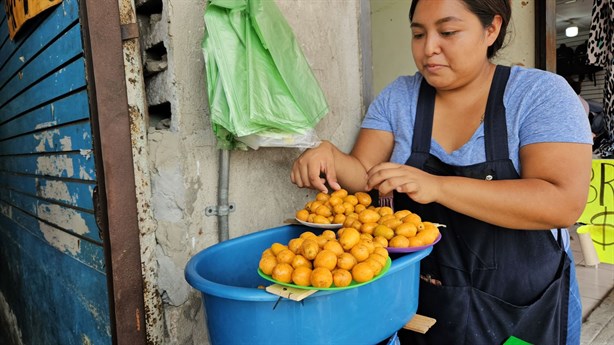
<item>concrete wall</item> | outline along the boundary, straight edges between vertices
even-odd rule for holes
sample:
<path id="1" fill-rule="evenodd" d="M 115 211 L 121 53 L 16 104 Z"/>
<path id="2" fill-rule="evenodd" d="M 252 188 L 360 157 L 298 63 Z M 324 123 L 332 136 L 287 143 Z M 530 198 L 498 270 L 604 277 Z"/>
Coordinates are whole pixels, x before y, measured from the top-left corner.
<path id="1" fill-rule="evenodd" d="M 140 46 L 145 77 L 142 83 L 133 83 L 136 90 L 143 88 L 144 93 L 132 92 L 131 101 L 135 110 L 133 119 L 137 183 L 147 315 L 148 338 L 151 344 L 203 344 L 208 343 L 200 297 L 183 279 L 183 270 L 189 258 L 201 250 L 218 242 L 218 223 L 216 217 L 207 217 L 205 208 L 217 205 L 218 151 L 209 123 L 203 54 L 200 48 L 204 30 L 203 15 L 205 0 L 135 0 L 118 0 L 135 7 L 141 30 Z M 363 75 L 370 75 L 370 71 L 362 71 L 362 56 L 369 57 L 370 42 L 364 42 L 361 30 L 370 23 L 359 21 L 362 11 L 369 11 L 369 2 L 356 0 L 325 0 L 315 1 L 293 0 L 275 0 L 291 27 L 328 100 L 331 112 L 315 127 L 319 136 L 332 141 L 349 152 L 364 113 Z M 268 148 L 255 151 L 232 151 L 230 161 L 230 182 L 229 201 L 237 207 L 229 216 L 230 238 L 280 225 L 314 196 L 314 192 L 296 188 L 289 180 L 291 163 L 300 153 L 298 149 Z M 533 35 L 523 33 L 521 57 L 512 56 L 507 60 L 531 65 Z M 532 9 L 521 8 L 516 26 L 531 32 Z M 378 44 L 385 40 L 398 39 L 392 36 L 379 37 L 374 29 L 373 45 L 379 54 L 386 52 Z M 385 75 L 407 73 L 405 68 L 392 67 Z M 396 53 L 401 61 L 411 60 L 411 55 Z M 402 4 L 403 12 L 407 12 L 408 5 Z M 374 73 L 382 66 L 375 64 Z M 126 65 L 137 66 L 133 60 Z"/>
<path id="2" fill-rule="evenodd" d="M 142 0 L 135 3 L 141 31 L 140 43 L 143 54 L 145 95 L 133 94 L 133 99 L 145 98 L 148 111 L 133 117 L 134 126 L 148 128 L 140 137 L 135 130 L 135 147 L 145 142 L 144 150 L 135 150 L 135 170 L 148 172 L 137 176 L 141 221 L 143 266 L 145 274 L 148 338 L 152 344 L 206 344 L 207 340 L 200 295 L 185 282 L 183 270 L 189 258 L 201 250 L 218 242 L 218 226 L 216 217 L 206 217 L 205 208 L 217 205 L 218 151 L 209 123 L 203 54 L 200 48 L 204 30 L 203 16 L 205 5 L 204 0 L 192 1 Z M 278 0 L 278 5 L 289 23 L 329 102 L 330 112 L 317 126 L 318 136 L 332 140 L 348 151 L 358 130 L 363 113 L 361 67 L 358 27 L 359 1 L 308 1 Z M 268 148 L 255 151 L 232 151 L 230 161 L 230 182 L 229 201 L 237 207 L 229 216 L 229 237 L 233 238 L 252 232 L 281 225 L 314 196 L 313 192 L 296 188 L 289 179 L 292 160 L 300 154 L 298 149 Z"/>

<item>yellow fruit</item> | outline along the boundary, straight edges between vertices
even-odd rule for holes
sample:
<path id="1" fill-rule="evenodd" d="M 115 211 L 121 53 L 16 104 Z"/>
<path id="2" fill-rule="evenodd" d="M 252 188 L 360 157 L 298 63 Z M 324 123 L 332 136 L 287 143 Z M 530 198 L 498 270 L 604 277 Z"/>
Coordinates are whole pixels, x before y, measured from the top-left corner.
<path id="1" fill-rule="evenodd" d="M 405 248 L 409 247 L 410 242 L 408 238 L 404 236 L 398 235 L 396 236 L 395 236 L 391 239 L 390 240 L 388 244 L 389 247 L 400 248 Z"/>
<path id="2" fill-rule="evenodd" d="M 315 239 L 318 244 L 318 246 L 319 246 L 321 250 L 324 246 L 329 240 L 327 238 L 320 235 L 321 236 L 317 236 Z"/>
<path id="3" fill-rule="evenodd" d="M 417 238 L 422 239 L 424 245 L 427 245 L 432 243 L 436 240 L 439 235 L 439 230 L 436 228 L 428 228 L 430 229 L 425 229 L 419 232 L 416 236 Z"/>
<path id="4" fill-rule="evenodd" d="M 354 220 L 351 225 L 351 227 L 357 230 L 360 230 L 362 226 L 362 223 L 358 220 Z"/>
<path id="5" fill-rule="evenodd" d="M 345 227 L 340 228 L 337 232 L 337 238 L 339 239 L 342 235 L 343 231 L 344 233 Z"/>
<path id="6" fill-rule="evenodd" d="M 390 219 L 382 223 L 382 225 L 384 225 L 394 230 L 400 225 L 404 223 L 400 220 L 395 218 L 394 219 Z"/>
<path id="7" fill-rule="evenodd" d="M 329 250 L 321 250 L 317 255 L 313 263 L 315 268 L 322 267 L 326 268 L 331 271 L 337 266 L 337 255 L 333 252 Z"/>
<path id="8" fill-rule="evenodd" d="M 366 282 L 370 280 L 374 277 L 374 273 L 373 269 L 369 263 L 364 262 L 356 264 L 351 271 L 354 282 L 355 280 L 357 283 L 361 283 Z"/>
<path id="9" fill-rule="evenodd" d="M 347 216 L 353 213 L 354 213 L 354 205 L 348 202 L 345 202 L 342 204 L 345 209 L 344 215 L 345 214 Z"/>
<path id="10" fill-rule="evenodd" d="M 363 223 L 360 229 L 361 233 L 366 234 L 373 234 L 374 229 L 380 224 L 376 223 Z"/>
<path id="11" fill-rule="evenodd" d="M 349 250 L 360 241 L 360 233 L 357 229 L 353 228 L 344 228 L 344 230 L 342 233 L 341 237 L 339 238 L 339 242 L 342 246 L 344 250 L 348 251 Z"/>
<path id="12" fill-rule="evenodd" d="M 417 232 L 417 230 L 416 226 L 412 223 L 403 223 L 398 226 L 397 226 L 395 230 L 395 234 L 398 235 L 404 236 L 409 238 L 415 236 Z"/>
<path id="13" fill-rule="evenodd" d="M 434 223 L 426 221 L 423 221 L 422 224 L 424 225 L 424 229 L 434 228 L 438 230 L 438 228 Z"/>
<path id="14" fill-rule="evenodd" d="M 396 217 L 392 214 L 386 214 L 388 215 L 381 216 L 381 217 L 378 221 L 379 224 L 382 224 L 389 220 L 396 219 Z"/>
<path id="15" fill-rule="evenodd" d="M 361 204 L 368 207 L 372 203 L 372 199 L 370 195 L 368 193 L 362 192 L 356 192 L 355 195 L 357 197 L 359 204 Z"/>
<path id="16" fill-rule="evenodd" d="M 375 254 L 379 255 L 385 258 L 388 258 L 389 256 L 388 250 L 387 250 L 383 247 L 376 247 L 374 251 L 374 255 Z"/>
<path id="17" fill-rule="evenodd" d="M 305 239 L 311 237 L 316 237 L 315 233 L 314 233 L 310 231 L 306 231 L 302 233 L 301 232 L 300 238 Z"/>
<path id="18" fill-rule="evenodd" d="M 290 283 L 292 280 L 293 267 L 289 264 L 285 263 L 278 263 L 274 268 L 271 275 L 274 280 L 285 283 Z"/>
<path id="19" fill-rule="evenodd" d="M 331 196 L 327 194 L 322 192 L 320 192 L 316 195 L 315 200 L 319 201 L 324 202 L 328 201 L 330 197 Z"/>
<path id="20" fill-rule="evenodd" d="M 332 251 L 336 255 L 338 256 L 345 252 L 343 248 L 339 242 L 335 240 L 330 240 L 324 245 L 323 249 L 326 250 Z"/>
<path id="21" fill-rule="evenodd" d="M 394 231 L 390 228 L 384 225 L 378 225 L 374 230 L 373 235 L 376 237 L 381 236 L 388 240 L 389 240 L 394 237 Z"/>
<path id="22" fill-rule="evenodd" d="M 329 219 L 327 217 L 320 215 L 316 215 L 313 219 L 313 221 L 311 222 L 318 224 L 329 224 L 331 223 Z"/>
<path id="23" fill-rule="evenodd" d="M 302 248 L 302 254 L 306 259 L 311 260 L 315 259 L 320 249 L 320 248 L 316 240 L 312 238 L 308 238 L 303 241 Z"/>
<path id="24" fill-rule="evenodd" d="M 317 214 L 315 215 L 320 215 L 326 217 L 328 217 L 332 215 L 332 211 L 331 210 L 328 206 L 324 205 L 320 205 L 314 212 Z"/>
<path id="25" fill-rule="evenodd" d="M 372 258 L 369 258 L 363 262 L 366 263 L 373 269 L 374 276 L 376 276 L 380 274 L 384 266 L 378 261 Z"/>
<path id="26" fill-rule="evenodd" d="M 424 246 L 425 244 L 423 241 L 423 239 L 419 238 L 416 236 L 409 238 L 409 247 L 417 247 Z"/>
<path id="27" fill-rule="evenodd" d="M 292 251 L 293 253 L 298 254 L 300 253 L 300 250 L 302 246 L 304 239 L 299 237 L 300 238 L 295 238 L 291 239 L 288 243 L 288 249 Z"/>
<path id="28" fill-rule="evenodd" d="M 329 240 L 334 240 L 336 239 L 336 235 L 334 231 L 330 230 L 324 230 L 321 235 L 323 237 L 327 238 Z"/>
<path id="29" fill-rule="evenodd" d="M 333 282 L 333 279 L 331 271 L 323 267 L 315 267 L 311 273 L 310 280 L 312 286 L 319 288 L 327 288 L 331 286 Z"/>
<path id="30" fill-rule="evenodd" d="M 305 209 L 300 209 L 302 210 L 297 211 L 295 215 L 296 218 L 302 221 L 307 221 L 309 215 L 309 211 Z"/>
<path id="31" fill-rule="evenodd" d="M 276 257 L 272 256 L 262 257 L 259 263 L 259 267 L 262 272 L 267 275 L 271 275 L 274 268 L 278 263 Z"/>
<path id="32" fill-rule="evenodd" d="M 351 248 L 350 253 L 355 257 L 358 262 L 361 262 L 365 260 L 369 257 L 369 250 L 366 245 L 362 244 L 363 243 L 359 243 L 357 244 Z"/>
<path id="33" fill-rule="evenodd" d="M 302 266 L 310 268 L 314 267 L 313 266 L 311 261 L 306 259 L 304 256 L 300 255 L 295 255 L 295 256 L 291 264 L 292 267 L 296 269 L 297 268 Z"/>
<path id="34" fill-rule="evenodd" d="M 411 214 L 411 211 L 407 210 L 399 210 L 394 213 L 394 215 L 397 219 L 401 219 L 401 220 L 408 215 Z"/>
<path id="35" fill-rule="evenodd" d="M 382 236 L 375 236 L 374 238 L 374 242 L 380 243 L 382 247 L 388 247 L 388 240 Z"/>
<path id="36" fill-rule="evenodd" d="M 351 254 L 347 252 L 345 252 L 338 256 L 337 263 L 337 267 L 342 269 L 351 270 L 357 263 L 356 258 Z"/>
<path id="37" fill-rule="evenodd" d="M 352 277 L 351 273 L 347 270 L 343 269 L 336 269 L 333 273 L 333 282 L 336 287 L 345 287 L 350 285 L 352 281 Z"/>
<path id="38" fill-rule="evenodd" d="M 333 211 L 335 214 L 336 215 L 344 215 L 345 217 L 345 208 L 341 203 L 334 206 L 333 207 Z"/>
<path id="39" fill-rule="evenodd" d="M 277 256 L 282 250 L 287 249 L 287 246 L 277 242 L 276 242 L 272 244 L 270 248 L 274 255 Z"/>
<path id="40" fill-rule="evenodd" d="M 361 237 L 359 244 L 362 244 L 366 246 L 369 252 L 369 254 L 372 254 L 374 252 L 375 246 L 372 239 L 365 239 Z"/>
<path id="41" fill-rule="evenodd" d="M 331 197 L 335 197 L 334 196 L 338 197 L 342 199 L 346 197 L 348 195 L 348 191 L 344 189 L 340 189 L 331 193 Z"/>
<path id="42" fill-rule="evenodd" d="M 387 206 L 384 206 L 379 208 L 379 211 L 378 211 L 381 216 L 392 215 L 394 214 L 394 212 L 392 208 Z"/>
<path id="43" fill-rule="evenodd" d="M 350 214 L 349 216 L 346 216 L 346 218 L 344 222 L 343 223 L 342 227 L 344 228 L 348 228 L 352 227 L 352 225 L 356 219 L 356 218 L 353 217 L 352 218 Z M 353 214 L 352 215 L 356 215 L 354 214 Z"/>
<path id="44" fill-rule="evenodd" d="M 365 233 L 361 233 L 360 238 L 362 240 L 374 241 L 373 240 L 373 236 L 370 234 Z"/>
<path id="45" fill-rule="evenodd" d="M 355 213 L 359 213 L 367 209 L 366 206 L 362 205 L 363 204 L 359 204 L 354 206 L 354 211 Z"/>
<path id="46" fill-rule="evenodd" d="M 277 261 L 280 263 L 284 263 L 291 264 L 296 254 L 289 249 L 285 249 L 283 250 L 277 254 Z"/>
<path id="47" fill-rule="evenodd" d="M 374 254 L 369 255 L 368 259 L 370 259 L 374 260 L 378 262 L 382 265 L 382 267 L 386 266 L 386 261 L 387 261 L 386 257 L 384 257 L 378 254 L 372 253 Z"/>
<path id="48" fill-rule="evenodd" d="M 370 209 L 365 209 L 365 210 L 359 213 L 358 215 L 358 219 L 363 223 L 377 223 L 381 217 L 378 212 L 375 211 Z"/>
<path id="49" fill-rule="evenodd" d="M 333 217 L 333 219 L 331 223 L 336 224 L 342 224 L 345 222 L 346 218 L 345 214 L 341 213 L 337 214 Z"/>
<path id="50" fill-rule="evenodd" d="M 347 202 L 353 205 L 354 206 L 358 205 L 358 200 L 356 196 L 354 195 L 349 195 L 344 198 L 343 199 L 344 202 Z"/>
<path id="51" fill-rule="evenodd" d="M 313 223 L 314 221 L 314 219 L 316 215 L 315 213 L 310 213 L 307 219 L 307 222 Z"/>
<path id="52" fill-rule="evenodd" d="M 291 277 L 293 283 L 299 286 L 310 286 L 311 284 L 311 279 L 312 269 L 304 266 L 300 266 L 300 267 L 294 269 L 294 270 Z"/>
<path id="53" fill-rule="evenodd" d="M 418 225 L 422 222 L 421 218 L 418 214 L 414 213 L 411 213 L 402 219 L 404 223 L 405 222 L 408 222 L 412 223 L 418 227 Z"/>
<path id="54" fill-rule="evenodd" d="M 272 248 L 266 248 L 268 249 L 264 250 L 261 256 L 262 257 L 272 256 L 275 257 L 275 255 L 271 249 Z"/>
<path id="55" fill-rule="evenodd" d="M 307 207 L 305 208 L 311 212 L 309 213 L 315 213 L 315 210 L 324 204 L 323 202 L 319 201 L 316 200 L 311 202 L 308 208 Z"/>
<path id="56" fill-rule="evenodd" d="M 335 207 L 340 205 L 343 203 L 343 199 L 337 196 L 331 196 L 328 201 L 331 206 Z"/>

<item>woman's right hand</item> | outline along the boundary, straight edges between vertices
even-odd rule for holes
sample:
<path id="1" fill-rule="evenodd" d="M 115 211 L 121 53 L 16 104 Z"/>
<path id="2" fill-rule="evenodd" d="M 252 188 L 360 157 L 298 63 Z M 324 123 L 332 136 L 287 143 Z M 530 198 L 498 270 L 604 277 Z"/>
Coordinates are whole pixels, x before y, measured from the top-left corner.
<path id="1" fill-rule="evenodd" d="M 300 155 L 293 163 L 291 175 L 291 181 L 299 187 L 315 189 L 328 194 L 327 182 L 332 189 L 337 190 L 341 188 L 337 180 L 335 167 L 334 152 L 337 148 L 333 144 L 328 141 L 323 141 L 319 146 L 307 150 Z"/>

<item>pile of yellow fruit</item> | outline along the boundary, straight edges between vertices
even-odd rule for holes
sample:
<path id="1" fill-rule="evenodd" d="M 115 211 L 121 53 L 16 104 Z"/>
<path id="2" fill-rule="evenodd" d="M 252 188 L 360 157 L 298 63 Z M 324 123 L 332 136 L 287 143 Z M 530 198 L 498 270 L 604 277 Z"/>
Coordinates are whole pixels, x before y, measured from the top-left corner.
<path id="1" fill-rule="evenodd" d="M 362 234 L 370 235 L 373 240 L 379 242 L 385 247 L 403 248 L 424 246 L 433 243 L 439 236 L 439 229 L 434 223 L 422 220 L 419 215 L 408 210 L 400 210 L 395 212 L 389 207 L 375 207 L 371 204 L 372 200 L 368 193 L 358 192 L 352 195 L 342 188 L 329 194 L 320 192 L 316 196 L 315 200 L 309 201 L 304 208 L 296 212 L 296 218 L 303 221 L 319 224 L 342 224 L 342 228 L 354 228 Z"/>
<path id="2" fill-rule="evenodd" d="M 344 189 L 340 189 L 329 194 L 321 192 L 317 194 L 314 200 L 308 202 L 303 209 L 296 212 L 296 218 L 302 221 L 319 224 L 343 224 L 348 216 L 361 212 L 371 205 L 372 200 L 369 194 L 364 192 L 358 192 L 354 194 L 350 194 Z"/>
<path id="3" fill-rule="evenodd" d="M 305 231 L 297 238 L 293 238 L 286 244 L 275 242 L 263 252 L 259 264 L 259 268 L 263 273 L 272 277 L 275 281 L 283 283 L 291 283 L 301 287 L 327 288 L 332 287 L 348 287 L 353 281 L 357 283 L 368 282 L 381 273 L 388 260 L 388 251 L 381 243 L 373 241 L 372 237 L 363 235 L 357 230 L 353 228 L 342 228 L 336 233 L 331 230 L 324 230 L 319 236 L 310 231 Z"/>
<path id="4" fill-rule="evenodd" d="M 342 189 L 329 194 L 318 193 L 315 199 L 307 203 L 304 208 L 296 212 L 296 218 L 303 221 L 320 224 L 343 224 L 336 233 L 329 229 L 318 235 L 310 231 L 305 231 L 297 238 L 293 238 L 286 244 L 274 243 L 263 252 L 259 264 L 260 271 L 279 282 L 305 287 L 327 288 L 332 286 L 339 287 L 349 286 L 353 281 L 357 283 L 368 282 L 381 273 L 387 262 L 389 255 L 387 247 L 403 248 L 424 246 L 433 243 L 439 235 L 439 230 L 434 223 L 423 221 L 420 216 L 407 210 L 394 211 L 389 207 L 373 207 L 371 198 L 368 193 L 358 192 L 352 195 Z"/>

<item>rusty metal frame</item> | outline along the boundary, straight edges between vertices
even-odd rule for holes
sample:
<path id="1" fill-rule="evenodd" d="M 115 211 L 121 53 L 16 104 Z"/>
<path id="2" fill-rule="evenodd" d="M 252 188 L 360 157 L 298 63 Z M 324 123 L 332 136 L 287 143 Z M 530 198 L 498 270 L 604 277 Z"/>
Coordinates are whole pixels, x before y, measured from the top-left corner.
<path id="1" fill-rule="evenodd" d="M 88 90 L 90 97 L 92 130 L 94 138 L 94 147 L 98 180 L 98 192 L 97 209 L 102 210 L 102 214 L 97 214 L 104 238 L 109 293 L 111 325 L 113 344 L 146 344 L 146 336 L 140 242 L 137 214 L 137 205 L 133 163 L 129 113 L 124 70 L 122 35 L 118 1 L 81 0 L 81 15 L 85 56 L 87 62 Z"/>
<path id="2" fill-rule="evenodd" d="M 541 69 L 553 72 L 557 71 L 556 70 L 556 4 L 555 0 L 541 0 L 535 2 L 535 67 Z"/>

